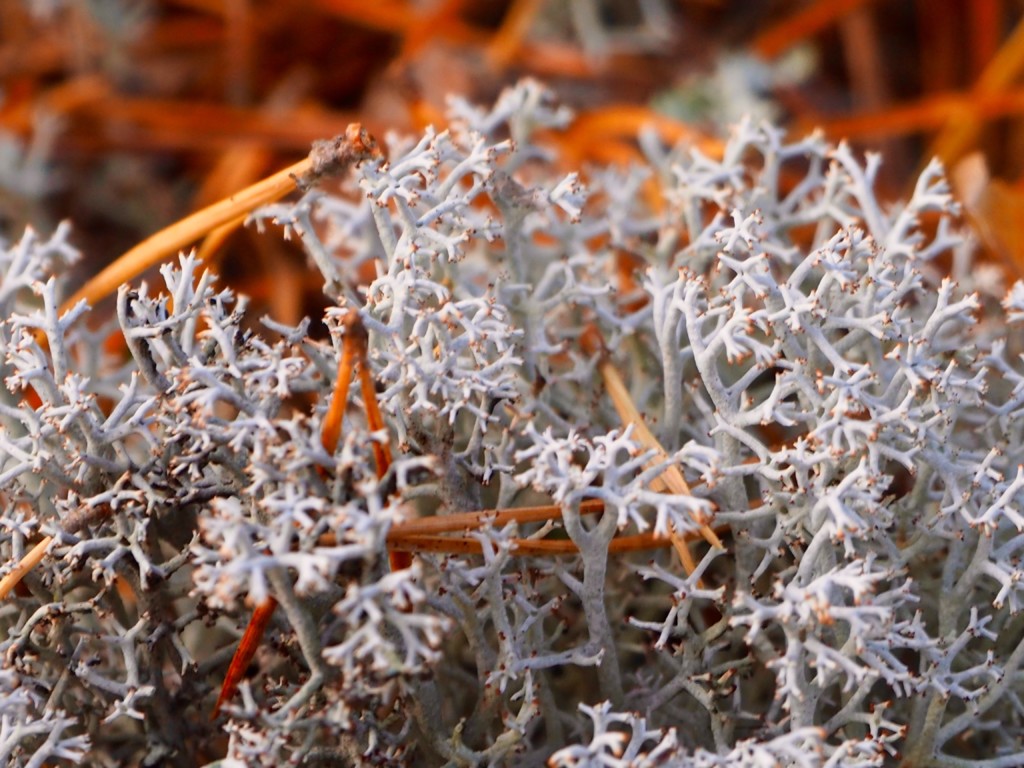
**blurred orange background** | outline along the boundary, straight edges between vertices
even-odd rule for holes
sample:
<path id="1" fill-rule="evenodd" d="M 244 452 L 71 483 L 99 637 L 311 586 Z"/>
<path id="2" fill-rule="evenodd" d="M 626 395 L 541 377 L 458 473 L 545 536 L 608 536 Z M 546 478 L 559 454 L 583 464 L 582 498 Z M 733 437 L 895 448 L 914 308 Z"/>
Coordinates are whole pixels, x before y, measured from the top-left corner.
<path id="1" fill-rule="evenodd" d="M 802 133 L 819 126 L 834 140 L 849 139 L 858 149 L 883 151 L 882 197 L 903 196 L 927 157 L 942 157 L 988 258 L 1001 264 L 1011 279 L 1024 275 L 1024 243 L 1015 222 L 1024 202 L 1024 85 L 1024 26 L 1020 3 L 1007 0 L 676 0 L 444 0 L 426 1 L 106 0 L 0 0 L 0 235 L 15 240 L 26 223 L 47 231 L 64 218 L 74 222 L 74 241 L 89 257 L 81 268 L 90 273 L 157 229 L 298 159 L 314 139 L 330 137 L 356 119 L 378 134 L 443 124 L 447 93 L 489 103 L 504 86 L 526 75 L 541 79 L 578 113 L 578 121 L 559 142 L 562 163 L 573 167 L 638 159 L 634 136 L 645 126 L 655 126 L 667 139 L 691 141 L 711 152 L 732 122 L 748 111 Z M 321 288 L 298 252 L 242 229 L 220 243 L 219 270 L 246 292 L 269 303 L 281 321 L 296 321 Z"/>

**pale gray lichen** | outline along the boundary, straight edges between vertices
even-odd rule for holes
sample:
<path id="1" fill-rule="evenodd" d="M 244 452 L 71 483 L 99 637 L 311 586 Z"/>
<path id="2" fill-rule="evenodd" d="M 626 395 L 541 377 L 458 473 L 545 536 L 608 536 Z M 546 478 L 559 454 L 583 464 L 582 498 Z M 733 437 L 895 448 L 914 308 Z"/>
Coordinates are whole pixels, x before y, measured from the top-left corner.
<path id="1" fill-rule="evenodd" d="M 261 333 L 245 317 L 245 300 L 218 288 L 190 255 L 162 271 L 163 288 L 123 287 L 116 322 L 128 342 L 125 356 L 105 352 L 83 306 L 58 314 L 65 264 L 74 257 L 63 227 L 48 242 L 31 233 L 0 250 L 0 347 L 5 385 L 0 406 L 0 554 L 9 569 L 41 533 L 55 537 L 47 557 L 1 609 L 6 757 L 14 766 L 83 758 L 192 764 L 217 759 L 208 711 L 250 605 L 272 595 L 281 605 L 250 680 L 229 707 L 227 764 L 646 765 L 1009 765 L 1023 760 L 1021 640 L 1024 368 L 1008 325 L 1021 319 L 1024 287 L 993 296 L 991 273 L 977 279 L 940 166 L 928 165 L 906 205 L 882 205 L 873 188 L 879 161 L 813 136 L 790 143 L 772 126 L 740 122 L 717 158 L 640 136 L 646 162 L 629 169 L 560 169 L 556 147 L 533 138 L 572 119 L 538 83 L 522 82 L 489 110 L 453 101 L 450 130 L 388 140 L 387 160 L 368 159 L 338 188 L 260 210 L 255 221 L 297 233 L 326 280 L 330 344 L 265 319 Z M 387 570 L 387 531 L 413 512 L 439 514 L 534 503 L 546 497 L 561 505 L 560 521 L 469 531 L 482 555 L 417 556 L 411 569 Z M 331 455 L 319 439 L 342 344 L 340 317 L 356 311 L 370 334 L 369 356 L 389 434 L 370 434 L 351 408 L 344 438 Z M 624 428 L 579 337 L 596 323 L 614 364 L 694 495 L 656 493 L 651 483 L 664 466 Z M 726 548 L 694 545 L 697 569 L 686 575 L 671 550 L 609 555 L 616 534 L 693 530 L 710 515 Z M 578 545 L 576 557 L 520 557 L 514 540 L 556 534 Z M 390 436 L 396 448 L 393 468 L 378 479 L 371 447 Z M 603 516 L 580 512 L 589 498 L 606 502 Z"/>

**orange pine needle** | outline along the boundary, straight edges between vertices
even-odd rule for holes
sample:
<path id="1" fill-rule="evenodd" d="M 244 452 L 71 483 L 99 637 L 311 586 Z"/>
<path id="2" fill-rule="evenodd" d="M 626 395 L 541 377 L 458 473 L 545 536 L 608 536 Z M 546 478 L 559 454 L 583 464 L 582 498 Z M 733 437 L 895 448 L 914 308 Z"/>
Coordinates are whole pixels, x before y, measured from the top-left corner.
<path id="1" fill-rule="evenodd" d="M 415 519 L 396 524 L 391 529 L 387 538 L 389 545 L 406 537 L 422 536 L 443 533 L 457 532 L 477 529 L 488 523 L 498 528 L 514 520 L 519 523 L 538 522 L 560 518 L 562 513 L 559 505 L 546 505 L 542 506 L 523 507 L 499 511 L 492 509 Z M 580 503 L 579 514 L 595 514 L 603 510 L 605 504 L 599 500 L 587 500 Z"/>
<path id="2" fill-rule="evenodd" d="M 1020 20 L 995 57 L 987 65 L 972 89 L 972 95 L 980 98 L 1005 92 L 1024 69 L 1024 20 Z M 967 152 L 974 141 L 983 122 L 972 108 L 965 113 L 953 117 L 930 148 L 927 156 L 937 156 L 949 166 Z"/>
<path id="3" fill-rule="evenodd" d="M 343 321 L 344 333 L 342 354 L 339 364 L 337 380 L 330 404 L 321 429 L 321 442 L 326 451 L 333 454 L 337 447 L 342 430 L 347 399 L 354 368 L 360 364 L 365 371 L 365 360 L 367 341 L 367 333 L 356 312 L 349 312 Z M 237 690 L 238 683 L 252 659 L 260 643 L 263 634 L 277 606 L 277 602 L 272 596 L 258 606 L 249 623 L 229 666 L 213 714 L 214 719 L 224 702 L 230 699 Z M 391 553 L 393 568 L 396 556 L 403 559 L 411 557 L 406 553 Z M 378 472 L 382 475 L 381 464 L 378 456 Z M 375 395 L 370 401 L 376 407 Z"/>
<path id="4" fill-rule="evenodd" d="M 261 640 L 277 606 L 276 598 L 269 597 L 257 607 L 234 654 L 224 679 L 219 696 L 212 712 L 211 719 L 216 719 L 223 705 L 232 698 L 237 691 L 238 685 L 258 649 Z"/>
<path id="5" fill-rule="evenodd" d="M 405 553 L 426 552 L 444 554 L 482 554 L 482 547 L 479 541 L 468 536 L 450 537 L 439 534 L 477 530 L 488 524 L 497 527 L 512 521 L 520 523 L 537 522 L 561 518 L 562 510 L 558 504 L 505 510 L 486 510 L 413 520 L 394 525 L 387 538 L 388 551 Z M 703 533 L 690 531 L 680 536 L 656 536 L 652 532 L 613 538 L 608 551 L 617 553 L 667 547 L 703 538 Z M 572 540 L 551 540 L 514 538 L 512 542 L 516 556 L 572 555 L 578 553 L 578 549 Z M 605 504 L 599 500 L 587 500 L 580 504 L 579 513 L 587 515 L 602 512 Z M 726 525 L 713 530 L 717 534 L 729 531 Z"/>
<path id="6" fill-rule="evenodd" d="M 349 311 L 343 321 L 344 333 L 342 354 L 339 364 L 337 382 L 323 425 L 321 436 L 323 446 L 330 454 L 335 451 L 340 437 L 353 370 L 358 377 L 366 411 L 368 427 L 373 433 L 382 430 L 385 426 L 376 396 L 376 392 L 370 372 L 367 357 L 368 334 L 357 312 Z M 378 477 L 383 477 L 390 466 L 392 459 L 389 446 L 375 441 L 373 447 Z M 389 558 L 392 571 L 409 567 L 412 563 L 411 557 L 405 552 L 390 552 Z"/>
<path id="7" fill-rule="evenodd" d="M 208 175 L 195 199 L 199 205 L 204 205 L 209 201 L 214 201 L 248 185 L 258 178 L 269 160 L 269 153 L 255 143 L 243 143 L 224 152 Z M 212 264 L 213 258 L 233 232 L 243 225 L 247 215 L 243 215 L 210 231 L 197 250 L 197 256 L 203 263 Z"/>
<path id="8" fill-rule="evenodd" d="M 708 138 L 693 126 L 640 105 L 618 104 L 613 106 L 595 108 L 581 113 L 566 130 L 573 136 L 580 138 L 597 136 L 608 137 L 635 138 L 640 131 L 649 127 L 654 128 L 669 144 L 684 141 L 700 142 Z M 715 141 L 714 146 L 721 146 L 721 141 Z"/>
<path id="9" fill-rule="evenodd" d="M 1024 91 L 1018 88 L 996 93 L 976 94 L 959 92 L 939 93 L 880 110 L 852 114 L 848 116 L 821 120 L 801 124 L 799 130 L 809 130 L 814 126 L 820 126 L 830 135 L 849 139 L 878 138 L 931 131 L 943 127 L 955 116 L 971 113 L 981 121 L 1024 113 Z"/>
<path id="10" fill-rule="evenodd" d="M 773 58 L 820 31 L 826 28 L 844 15 L 873 0 L 816 0 L 797 12 L 768 27 L 755 37 L 749 46 L 752 50 L 766 58 Z"/>
<path id="11" fill-rule="evenodd" d="M 346 318 L 346 342 L 351 338 L 351 347 L 346 343 L 346 350 L 351 349 L 365 407 L 368 427 L 371 432 L 377 432 L 386 428 L 378 403 L 376 391 L 370 372 L 367 356 L 368 335 L 357 313 L 351 311 Z M 392 462 L 389 444 L 373 441 L 372 446 L 374 454 L 378 477 L 382 478 L 387 472 Z M 402 570 L 412 565 L 411 555 L 405 552 L 391 551 L 389 555 L 389 564 L 392 571 Z"/>
<path id="12" fill-rule="evenodd" d="M 597 108 L 580 113 L 565 131 L 551 136 L 551 140 L 559 145 L 561 155 L 566 164 L 574 167 L 586 160 L 625 164 L 639 159 L 640 154 L 634 143 L 641 130 L 652 129 L 666 142 L 672 144 L 686 142 L 709 156 L 720 157 L 724 146 L 721 140 L 703 134 L 692 126 L 642 106 L 618 104 L 613 106 Z"/>
<path id="13" fill-rule="evenodd" d="M 25 404 L 34 410 L 39 409 L 42 404 L 42 400 L 36 389 L 31 384 L 25 384 L 22 389 L 22 394 Z"/>
<path id="14" fill-rule="evenodd" d="M 425 552 L 444 554 L 482 554 L 482 543 L 475 539 L 462 537 L 454 538 L 437 535 L 406 536 L 391 546 L 392 550 L 406 553 Z M 549 556 L 578 554 L 579 550 L 572 540 L 554 540 L 513 538 L 511 542 L 513 546 L 513 554 L 517 556 Z M 609 546 L 609 552 L 617 553 L 665 547 L 671 546 L 671 539 L 664 537 L 659 537 L 649 533 L 613 538 Z"/>
<path id="15" fill-rule="evenodd" d="M 4 599 L 44 557 L 50 544 L 53 540 L 52 536 L 46 536 L 27 553 L 22 558 L 14 568 L 0 580 L 0 599 Z"/>
<path id="16" fill-rule="evenodd" d="M 352 375 L 358 359 L 360 340 L 358 336 L 362 335 L 361 345 L 365 350 L 366 338 L 366 330 L 358 320 L 358 313 L 348 312 L 342 325 L 345 329 L 342 352 L 339 362 L 337 378 L 331 401 L 321 429 L 321 439 L 324 449 L 329 453 L 334 454 L 340 438 Z"/>
<path id="17" fill-rule="evenodd" d="M 995 55 L 998 50 L 1001 27 L 1001 18 L 1003 11 L 1002 0 L 974 0 L 967 6 L 968 16 L 968 23 L 971 42 L 968 49 L 970 55 L 973 74 L 980 74 L 988 63 Z"/>
<path id="18" fill-rule="evenodd" d="M 358 377 L 366 411 L 368 429 L 374 433 L 386 428 L 376 397 L 376 392 L 367 360 L 368 334 L 357 313 L 349 311 L 342 323 L 344 330 L 342 357 L 339 362 L 337 382 L 322 429 L 322 444 L 327 451 L 333 453 L 340 437 L 351 379 L 354 371 Z M 374 442 L 373 446 L 378 476 L 383 478 L 392 461 L 389 445 Z"/>
<path id="19" fill-rule="evenodd" d="M 353 369 L 358 366 L 366 371 L 367 332 L 356 312 L 349 312 L 343 321 L 344 333 L 342 355 L 339 362 L 338 375 L 331 401 L 321 429 L 321 443 L 330 454 L 336 450 L 342 430 L 346 405 Z M 256 608 L 229 666 L 213 714 L 214 719 L 224 702 L 230 699 L 237 690 L 238 683 L 252 659 L 277 605 L 277 601 L 272 596 Z M 367 376 L 372 396 L 367 398 L 364 382 L 364 398 L 368 405 L 368 418 L 372 429 L 382 428 L 383 424 L 372 387 L 372 381 Z M 411 564 L 408 553 L 390 553 L 393 569 L 396 557 Z M 370 413 L 370 402 L 381 426 L 373 427 L 373 417 Z M 383 475 L 387 468 L 386 463 L 382 469 L 381 459 L 378 454 L 378 474 Z M 391 455 L 385 451 L 384 455 L 389 460 Z"/>
<path id="20" fill-rule="evenodd" d="M 74 144 L 82 148 L 111 147 L 230 152 L 242 143 L 254 142 L 278 151 L 302 151 L 318 138 L 331 135 L 352 119 L 353 113 L 302 106 L 271 110 L 263 106 L 230 106 L 215 102 L 139 96 L 128 97 L 112 93 L 93 99 L 81 113 L 112 129 L 99 136 L 76 137 Z"/>
<path id="21" fill-rule="evenodd" d="M 83 299 L 93 304 L 116 291 L 120 285 L 133 279 L 147 269 L 195 242 L 208 233 L 247 214 L 256 208 L 279 199 L 299 187 L 313 183 L 322 176 L 344 170 L 358 162 L 380 154 L 376 143 L 358 123 L 349 124 L 344 136 L 318 146 L 307 158 L 173 224 L 135 246 L 96 275 L 63 304 L 60 311 L 65 312 Z"/>
<path id="22" fill-rule="evenodd" d="M 506 68 L 515 57 L 516 53 L 527 34 L 541 6 L 540 0 L 515 0 L 508 11 L 500 28 L 493 37 L 487 49 L 486 56 L 489 62 L 495 69 L 500 70 Z"/>
<path id="23" fill-rule="evenodd" d="M 316 0 L 315 5 L 322 11 L 335 17 L 368 29 L 402 35 L 420 19 L 408 3 L 382 2 L 367 3 L 360 0 Z"/>
<path id="24" fill-rule="evenodd" d="M 367 414 L 368 428 L 373 432 L 378 432 L 386 427 L 377 401 L 376 390 L 370 372 L 366 356 L 365 342 L 361 350 L 361 358 L 358 362 L 357 367 L 362 394 Z M 392 459 L 389 444 L 374 441 L 373 448 L 379 477 L 383 477 L 392 463 Z"/>
<path id="25" fill-rule="evenodd" d="M 482 554 L 482 545 L 478 540 L 464 537 L 453 538 L 439 535 L 410 535 L 388 545 L 392 550 L 411 553 L 422 552 L 441 554 Z M 514 556 L 545 556 L 574 555 L 579 553 L 578 547 L 570 540 L 556 540 L 515 538 L 511 540 Z M 644 533 L 613 538 L 609 545 L 609 553 L 620 553 L 678 546 L 672 537 L 658 536 L 652 533 Z M 698 540 L 702 537 L 696 532 L 689 532 L 676 539 L 686 542 Z"/>
<path id="26" fill-rule="evenodd" d="M 596 326 L 590 324 L 580 339 L 581 346 L 586 354 L 599 357 L 598 367 L 614 405 L 624 425 L 633 427 L 633 435 L 643 446 L 658 452 L 655 461 L 664 461 L 668 458 L 664 449 L 648 427 L 632 400 L 618 371 L 609 358 L 604 342 Z M 655 481 L 661 488 L 680 495 L 693 495 L 678 466 L 669 465 Z M 693 573 L 696 563 L 683 537 L 670 527 L 669 538 L 686 572 Z M 702 537 L 713 547 L 724 548 L 714 530 L 704 522 L 699 529 Z"/>
<path id="27" fill-rule="evenodd" d="M 333 453 L 340 437 L 352 368 L 355 361 L 365 357 L 366 341 L 366 332 L 356 313 L 350 312 L 346 318 L 346 335 L 342 359 L 339 364 L 339 377 L 321 433 L 322 445 Z M 213 718 L 217 715 L 222 704 L 234 695 L 239 681 L 257 649 L 263 634 L 277 605 L 277 601 L 271 596 L 256 609 L 228 668 L 219 697 L 214 709 Z M 358 144 L 366 152 L 376 152 L 376 145 L 359 126 L 351 125 L 345 139 L 354 146 Z M 339 163 L 344 167 L 355 161 L 355 154 L 348 156 L 343 152 L 331 162 Z M 316 170 L 311 156 L 307 161 L 311 166 L 303 173 L 307 174 Z M 290 177 L 290 183 L 295 184 L 295 179 Z"/>

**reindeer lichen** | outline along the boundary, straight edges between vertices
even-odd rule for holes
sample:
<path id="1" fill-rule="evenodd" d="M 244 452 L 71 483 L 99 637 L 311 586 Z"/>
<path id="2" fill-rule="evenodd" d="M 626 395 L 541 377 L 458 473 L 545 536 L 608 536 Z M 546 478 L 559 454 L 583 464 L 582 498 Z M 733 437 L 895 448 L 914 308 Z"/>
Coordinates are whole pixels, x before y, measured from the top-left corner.
<path id="1" fill-rule="evenodd" d="M 812 136 L 791 142 L 772 126 L 741 121 L 717 158 L 641 135 L 645 163 L 629 168 L 560 168 L 556 135 L 572 118 L 538 83 L 521 82 L 488 110 L 453 100 L 449 129 L 389 138 L 335 186 L 262 208 L 252 218 L 271 236 L 297 234 L 326 283 L 330 340 L 246 314 L 246 300 L 225 289 L 189 254 L 161 271 L 162 286 L 123 285 L 113 318 L 96 321 L 85 302 L 60 313 L 73 251 L 67 227 L 0 247 L 0 559 L 11 571 L 42 537 L 41 560 L 0 607 L 0 753 L 8 764 L 179 764 L 654 765 L 1010 765 L 1024 761 L 1022 578 L 1024 373 L 1012 328 L 1024 315 L 1024 286 L 994 287 L 989 273 L 971 269 L 972 244 L 937 163 L 927 166 L 905 205 L 883 205 L 873 189 L 880 161 Z M 388 567 L 394 532 L 416 517 L 540 504 L 558 505 L 554 521 L 490 524 L 464 531 L 465 554 L 419 551 L 408 568 Z M 372 430 L 358 417 L 368 393 L 351 397 L 344 431 L 332 452 L 321 438 L 351 312 L 367 331 L 367 363 L 387 426 Z M 271 597 L 280 605 L 249 678 L 216 722 L 208 718 L 239 633 L 256 605 Z M 637 424 L 624 424 L 599 369 L 611 361 L 662 450 L 637 439 Z M 622 552 L 615 542 L 639 534 L 676 547 Z M 379 475 L 373 447 L 390 443 L 395 461 Z M 664 483 L 667 466 L 685 476 L 686 494 Z M 583 338 L 592 329 L 606 341 L 600 360 Z M 677 547 L 691 539 L 689 573 Z M 101 343 L 116 330 L 125 347 Z M 538 544 L 567 546 L 545 557 Z"/>

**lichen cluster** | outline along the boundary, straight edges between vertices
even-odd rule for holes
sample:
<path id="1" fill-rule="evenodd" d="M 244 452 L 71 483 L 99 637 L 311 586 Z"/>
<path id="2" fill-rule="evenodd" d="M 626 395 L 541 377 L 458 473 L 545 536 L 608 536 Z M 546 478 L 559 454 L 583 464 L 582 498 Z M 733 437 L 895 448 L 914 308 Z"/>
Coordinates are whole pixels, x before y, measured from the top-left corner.
<path id="1" fill-rule="evenodd" d="M 31 233 L 1 249 L 0 558 L 9 571 L 40 536 L 53 536 L 47 556 L 0 607 L 0 755 L 6 763 L 199 764 L 228 753 L 222 765 L 476 764 L 627 765 L 1010 765 L 1023 760 L 1021 579 L 1024 373 L 1010 329 L 1024 314 L 1024 287 L 1002 288 L 978 267 L 938 165 L 927 167 L 907 204 L 884 207 L 872 188 L 879 162 L 813 136 L 792 143 L 770 125 L 739 123 L 717 159 L 642 134 L 643 165 L 560 170 L 555 133 L 572 118 L 538 83 L 523 82 L 486 110 L 453 100 L 449 130 L 386 141 L 386 159 L 367 159 L 340 185 L 257 211 L 255 225 L 297 236 L 324 277 L 330 340 L 254 317 L 190 255 L 161 270 L 163 286 L 123 286 L 114 317 L 97 327 L 86 305 L 58 313 L 73 252 L 63 226 L 48 240 Z M 561 507 L 557 521 L 473 528 L 463 534 L 482 554 L 417 554 L 410 568 L 388 567 L 388 532 L 408 518 L 547 503 Z M 320 437 L 351 312 L 368 331 L 368 361 L 387 429 L 368 432 L 353 395 L 341 441 L 332 453 Z M 216 723 L 208 715 L 239 633 L 254 607 L 272 596 L 281 606 L 247 682 Z M 664 451 L 647 448 L 621 419 L 599 369 L 610 360 Z M 692 573 L 673 547 L 618 553 L 615 541 L 639 533 L 691 539 Z M 571 541 L 574 556 L 517 553 L 524 540 Z M 372 449 L 389 442 L 395 457 L 379 478 Z M 663 484 L 667 466 L 683 472 L 689 493 Z M 127 341 L 123 352 L 102 343 L 115 329 Z M 583 340 L 588 332 L 604 339 L 600 355 Z M 721 548 L 696 535 L 711 525 Z"/>

